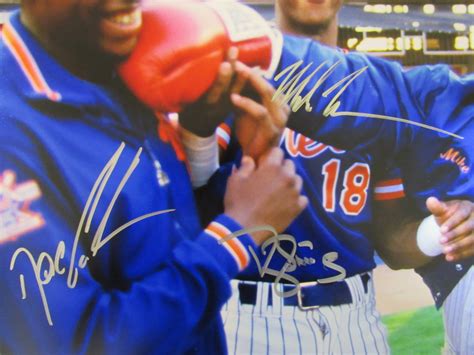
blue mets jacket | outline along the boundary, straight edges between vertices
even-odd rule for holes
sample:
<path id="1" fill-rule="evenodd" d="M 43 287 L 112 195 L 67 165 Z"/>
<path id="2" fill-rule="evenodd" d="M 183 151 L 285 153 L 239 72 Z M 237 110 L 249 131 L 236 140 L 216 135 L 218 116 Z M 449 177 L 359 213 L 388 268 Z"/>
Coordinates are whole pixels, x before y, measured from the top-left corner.
<path id="1" fill-rule="evenodd" d="M 406 195 L 417 208 L 421 216 L 429 214 L 424 203 L 429 196 L 436 196 L 442 200 L 457 199 L 474 200 L 474 73 L 460 78 L 444 65 L 418 67 L 407 71 L 403 70 L 398 63 L 358 53 L 345 54 L 301 37 L 285 36 L 283 49 L 279 64 L 271 83 L 277 90 L 277 98 L 289 104 L 292 110 L 288 124 L 290 128 L 310 138 L 345 149 L 357 150 L 371 156 L 371 165 L 380 166 L 393 159 L 401 170 Z M 441 255 L 427 265 L 417 270 L 430 288 L 437 306 L 441 305 L 448 294 L 474 263 L 474 257 L 455 263 L 447 263 Z"/>
<path id="2" fill-rule="evenodd" d="M 424 203 L 430 195 L 443 199 L 474 199 L 474 74 L 461 78 L 452 73 L 447 66 L 426 66 L 404 71 L 398 63 L 357 53 L 346 54 L 301 37 L 285 36 L 280 62 L 271 83 L 278 90 L 275 97 L 289 104 L 292 110 L 287 129 L 283 134 L 281 146 L 293 161 L 304 182 L 303 190 L 311 202 L 285 232 L 295 237 L 298 242 L 309 240 L 315 245 L 315 249 L 299 248 L 296 254 L 301 258 L 310 256 L 320 261 L 326 252 L 338 252 L 337 265 L 343 266 L 347 277 L 370 270 L 374 267 L 373 250 L 367 238 L 372 220 L 372 198 L 383 200 L 407 196 L 419 217 L 429 215 Z M 474 257 L 455 263 L 446 262 L 442 255 L 418 270 L 430 288 L 437 306 L 441 305 L 453 288 L 473 264 Z M 320 262 L 300 267 L 289 273 L 301 282 L 337 275 L 338 270 L 327 268 Z M 376 170 L 381 171 L 390 161 L 397 161 L 404 184 L 404 192 L 400 194 L 401 180 L 397 175 L 379 186 L 373 184 Z M 231 166 L 225 164 L 213 178 L 218 195 L 222 196 Z M 237 277 L 243 279 L 258 280 L 262 279 L 254 262 Z M 223 125 L 218 130 L 220 146 L 225 147 L 230 139 L 230 128 Z M 283 255 L 274 254 L 270 266 L 279 271 L 286 261 Z M 258 255 L 262 264 L 268 259 L 261 249 Z M 322 142 L 349 150 L 345 152 L 326 145 Z"/>
<path id="3" fill-rule="evenodd" d="M 109 86 L 100 86 L 74 77 L 50 57 L 21 23 L 17 12 L 3 28 L 3 38 L 0 44 L 0 287 L 2 294 L 0 305 L 0 352 L 21 354 L 126 353 L 175 354 L 189 352 L 206 354 L 226 353 L 219 309 L 230 295 L 229 280 L 248 264 L 247 246 L 254 245 L 248 234 L 223 244 L 218 240 L 241 227 L 226 215 L 220 215 L 203 231 L 199 225 L 186 165 L 178 159 L 171 131 L 166 129 L 166 120 L 159 124 L 153 114 L 143 107 L 113 77 Z"/>

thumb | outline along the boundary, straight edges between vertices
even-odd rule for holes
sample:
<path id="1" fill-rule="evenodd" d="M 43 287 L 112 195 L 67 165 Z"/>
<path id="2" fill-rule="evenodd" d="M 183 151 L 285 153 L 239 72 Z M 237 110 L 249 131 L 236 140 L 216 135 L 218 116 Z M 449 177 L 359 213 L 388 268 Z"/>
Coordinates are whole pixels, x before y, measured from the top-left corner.
<path id="1" fill-rule="evenodd" d="M 241 165 L 238 171 L 239 174 L 244 177 L 248 177 L 255 169 L 255 162 L 251 157 L 247 156 L 243 156 L 241 161 Z"/>
<path id="2" fill-rule="evenodd" d="M 448 208 L 447 204 L 439 200 L 435 197 L 429 197 L 426 201 L 426 205 L 428 209 L 435 217 L 438 224 L 440 226 L 442 222 L 442 218 L 446 212 L 447 212 Z"/>

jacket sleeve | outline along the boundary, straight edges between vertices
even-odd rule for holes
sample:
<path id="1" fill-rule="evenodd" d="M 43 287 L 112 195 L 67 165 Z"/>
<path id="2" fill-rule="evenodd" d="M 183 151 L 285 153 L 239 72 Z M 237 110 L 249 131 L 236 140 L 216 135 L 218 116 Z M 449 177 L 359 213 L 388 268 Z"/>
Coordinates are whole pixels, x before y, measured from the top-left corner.
<path id="1" fill-rule="evenodd" d="M 459 77 L 443 65 L 419 67 L 405 71 L 398 63 L 358 53 L 345 54 L 310 40 L 298 37 L 285 36 L 282 56 L 276 74 L 271 82 L 274 87 L 281 90 L 280 98 L 285 98 L 293 110 L 288 123 L 289 127 L 313 139 L 345 149 L 365 149 L 373 154 L 375 161 L 394 158 L 401 167 L 407 193 L 415 196 L 420 207 L 424 206 L 424 199 L 431 194 L 444 198 L 472 198 L 473 189 L 472 178 L 474 148 L 472 143 L 474 135 L 474 75 Z M 393 117 L 409 121 L 403 122 L 393 121 Z M 298 69 L 292 64 L 300 62 Z M 291 68 L 295 69 L 290 76 Z"/>
<path id="2" fill-rule="evenodd" d="M 41 162 L 41 151 L 21 146 L 21 140 L 16 146 L 0 143 L 0 283 L 3 294 L 0 306 L 1 347 L 7 352 L 20 353 L 180 353 L 191 347 L 211 326 L 218 326 L 220 308 L 230 295 L 229 281 L 249 262 L 247 247 L 255 245 L 247 234 L 226 243 L 218 243 L 219 239 L 242 228 L 226 215 L 219 215 L 200 235 L 176 240 L 170 251 L 159 260 L 153 270 L 121 287 L 113 287 L 99 280 L 91 270 L 92 260 L 84 267 L 78 266 L 82 255 L 90 255 L 84 244 L 79 243 L 75 265 L 78 271 L 77 283 L 72 289 L 67 286 L 76 225 L 70 224 L 70 206 L 59 198 L 62 194 L 52 182 Z M 163 243 L 173 239 L 171 227 L 155 230 L 156 243 Z M 164 214 L 162 225 L 173 225 L 172 214 Z M 105 249 L 98 252 L 113 253 L 112 249 Z M 23 292 L 20 280 L 24 280 Z M 143 235 L 136 238 L 154 237 Z M 48 325 L 48 314 L 52 324 Z"/>
<path id="3" fill-rule="evenodd" d="M 458 132 L 472 117 L 473 110 L 471 97 L 474 92 L 474 75 L 459 78 L 445 66 L 422 66 L 406 71 L 398 63 L 387 60 L 358 53 L 343 53 L 310 40 L 298 37 L 285 36 L 283 50 L 279 66 L 271 83 L 278 89 L 282 89 L 280 97 L 285 96 L 293 110 L 290 121 L 300 131 L 311 138 L 328 141 L 328 143 L 343 148 L 350 148 L 360 144 L 367 144 L 368 140 L 386 141 L 384 144 L 398 151 L 405 145 L 411 142 L 416 135 L 427 130 L 418 126 L 372 117 L 378 115 L 405 119 L 416 124 L 424 124 L 454 133 Z M 472 108 L 460 116 L 460 111 L 468 106 Z M 293 66 L 299 62 L 300 66 Z"/>

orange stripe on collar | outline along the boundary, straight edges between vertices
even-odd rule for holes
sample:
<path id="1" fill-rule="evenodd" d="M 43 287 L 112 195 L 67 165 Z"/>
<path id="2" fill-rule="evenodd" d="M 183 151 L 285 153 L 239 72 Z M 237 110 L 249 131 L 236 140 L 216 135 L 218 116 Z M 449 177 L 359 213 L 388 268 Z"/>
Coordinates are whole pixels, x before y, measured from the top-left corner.
<path id="1" fill-rule="evenodd" d="M 61 96 L 58 92 L 54 91 L 48 86 L 36 62 L 19 35 L 10 23 L 6 23 L 2 30 L 2 35 L 4 42 L 18 63 L 31 85 L 34 91 L 40 94 L 44 94 L 48 98 L 53 101 L 61 101 Z"/>

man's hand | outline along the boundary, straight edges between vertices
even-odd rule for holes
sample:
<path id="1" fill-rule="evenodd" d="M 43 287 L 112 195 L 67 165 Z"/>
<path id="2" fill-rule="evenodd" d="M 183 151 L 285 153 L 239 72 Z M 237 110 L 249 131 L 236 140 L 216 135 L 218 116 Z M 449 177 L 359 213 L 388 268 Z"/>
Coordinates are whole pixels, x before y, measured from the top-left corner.
<path id="1" fill-rule="evenodd" d="M 228 180 L 227 189 L 224 199 L 224 209 L 226 214 L 236 220 L 245 228 L 249 228 L 267 225 L 274 227 L 279 232 L 284 231 L 293 220 L 308 204 L 307 196 L 301 196 L 302 181 L 301 177 L 295 173 L 295 167 L 292 161 L 284 159 L 283 150 L 274 147 L 260 158 L 257 166 L 252 158 L 244 155 L 240 168 L 235 170 Z M 271 235 L 265 233 L 256 233 L 252 236 L 258 245 Z"/>
<path id="2" fill-rule="evenodd" d="M 202 137 L 208 137 L 212 135 L 217 127 L 230 113 L 232 109 L 232 105 L 230 101 L 230 95 L 234 93 L 239 93 L 245 85 L 250 69 L 241 63 L 237 61 L 238 52 L 237 48 L 233 47 L 229 49 L 227 61 L 220 64 L 218 75 L 211 88 L 196 102 L 186 107 L 180 115 L 179 122 L 182 127 L 195 134 Z"/>
<path id="3" fill-rule="evenodd" d="M 237 110 L 237 115 L 235 124 L 236 128 L 236 135 L 244 154 L 256 159 L 260 157 L 272 147 L 278 146 L 282 132 L 286 126 L 290 110 L 288 106 L 272 100 L 275 90 L 270 84 L 255 71 L 251 71 L 248 75 L 248 84 L 250 84 L 252 90 L 258 97 L 258 102 L 250 98 L 234 93 L 231 96 L 232 102 Z"/>
<path id="4" fill-rule="evenodd" d="M 428 210 L 435 216 L 436 221 L 440 227 L 442 235 L 440 242 L 444 245 L 443 250 L 447 261 L 457 261 L 474 255 L 474 203 L 466 200 L 455 200 L 443 202 L 434 197 L 429 197 L 426 202 Z"/>

